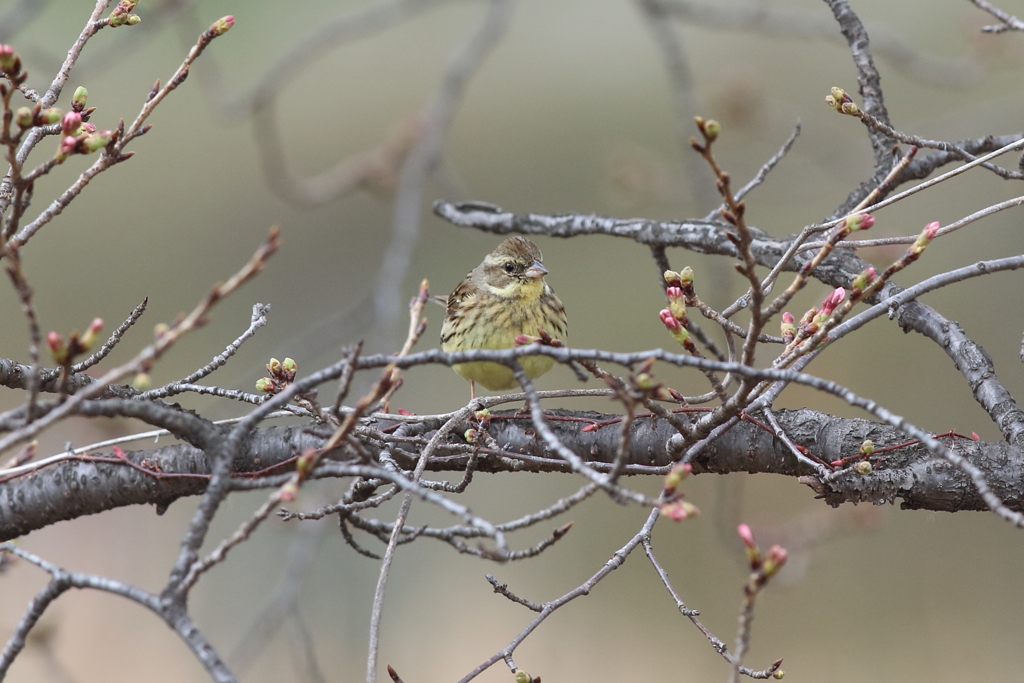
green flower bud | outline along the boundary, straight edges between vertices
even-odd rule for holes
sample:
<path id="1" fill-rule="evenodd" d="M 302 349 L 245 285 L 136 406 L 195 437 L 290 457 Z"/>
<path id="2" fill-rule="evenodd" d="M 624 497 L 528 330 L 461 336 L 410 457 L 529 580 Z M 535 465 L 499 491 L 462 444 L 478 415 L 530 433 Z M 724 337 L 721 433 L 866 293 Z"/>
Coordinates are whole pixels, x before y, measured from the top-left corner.
<path id="1" fill-rule="evenodd" d="M 61 121 L 64 112 L 57 108 L 49 108 L 40 112 L 39 119 L 42 124 L 50 125 Z"/>
<path id="2" fill-rule="evenodd" d="M 21 107 L 16 111 L 15 118 L 16 124 L 22 129 L 26 129 L 32 126 L 34 118 L 33 111 L 28 107 Z"/>
<path id="3" fill-rule="evenodd" d="M 79 86 L 75 91 L 72 98 L 72 110 L 80 113 L 87 107 L 88 91 L 84 86 Z"/>
<path id="4" fill-rule="evenodd" d="M 102 131 L 91 135 L 86 136 L 81 142 L 81 146 L 85 153 L 93 153 L 109 145 L 111 141 L 111 131 Z"/>
<path id="5" fill-rule="evenodd" d="M 715 140 L 721 132 L 721 124 L 715 120 L 708 120 L 704 126 L 704 133 L 709 142 Z"/>

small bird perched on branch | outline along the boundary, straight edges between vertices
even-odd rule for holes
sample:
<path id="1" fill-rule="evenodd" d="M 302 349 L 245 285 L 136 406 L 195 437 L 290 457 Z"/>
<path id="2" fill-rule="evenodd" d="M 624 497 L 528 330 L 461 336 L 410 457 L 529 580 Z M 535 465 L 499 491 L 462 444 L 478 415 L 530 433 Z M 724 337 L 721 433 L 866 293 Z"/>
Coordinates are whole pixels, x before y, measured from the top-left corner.
<path id="1" fill-rule="evenodd" d="M 463 280 L 448 298 L 446 315 L 441 332 L 441 348 L 447 352 L 481 349 L 504 349 L 514 347 L 516 338 L 521 335 L 535 336 L 547 334 L 558 340 L 565 340 L 567 320 L 563 304 L 543 278 L 549 272 L 542 264 L 542 254 L 536 245 L 524 237 L 516 236 L 504 240 Z M 475 383 L 479 383 L 489 391 L 511 390 L 517 383 L 510 368 L 496 362 L 480 361 L 453 365 L 453 369 L 471 383 L 471 398 L 475 398 Z M 518 359 L 527 375 L 533 379 L 545 373 L 554 365 L 554 359 L 546 356 L 529 356 Z"/>

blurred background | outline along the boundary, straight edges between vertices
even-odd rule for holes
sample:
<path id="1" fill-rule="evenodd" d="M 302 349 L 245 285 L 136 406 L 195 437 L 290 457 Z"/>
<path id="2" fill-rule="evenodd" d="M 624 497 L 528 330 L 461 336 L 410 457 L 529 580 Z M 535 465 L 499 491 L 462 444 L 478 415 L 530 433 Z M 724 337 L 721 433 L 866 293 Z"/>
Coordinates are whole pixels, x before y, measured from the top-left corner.
<path id="1" fill-rule="evenodd" d="M 97 315 L 112 329 L 146 296 L 150 308 L 104 367 L 125 361 L 150 340 L 152 326 L 187 310 L 247 260 L 272 225 L 281 225 L 284 246 L 258 278 L 217 307 L 208 325 L 184 340 L 153 370 L 154 386 L 185 375 L 205 363 L 247 327 L 253 302 L 271 303 L 270 323 L 211 382 L 251 391 L 269 357 L 292 356 L 305 374 L 339 358 L 341 345 L 365 338 L 373 351 L 397 351 L 405 337 L 405 303 L 425 277 L 435 294 L 446 295 L 501 238 L 446 224 L 428 210 L 434 199 L 476 199 L 519 212 L 571 212 L 663 219 L 701 218 L 717 205 L 710 174 L 681 143 L 665 59 L 638 5 L 620 0 L 526 0 L 515 4 L 507 30 L 470 79 L 443 146 L 442 162 L 425 186 L 418 219 L 401 243 L 412 255 L 407 267 L 380 271 L 393 236 L 398 165 L 384 165 L 369 183 L 314 206 L 288 199 L 279 181 L 268 180 L 257 143 L 272 141 L 266 125 L 255 126 L 246 103 L 255 86 L 276 99 L 262 121 L 275 121 L 288 172 L 307 178 L 382 145 L 406 150 L 455 53 L 477 29 L 485 13 L 479 1 L 436 2 L 387 28 L 319 48 L 302 69 L 274 74 L 283 57 L 345 14 L 368 10 L 373 2 L 142 1 L 139 26 L 100 31 L 89 43 L 58 106 L 66 109 L 75 86 L 85 85 L 100 130 L 134 118 L 155 80 L 170 78 L 200 31 L 221 15 L 234 14 L 236 25 L 196 62 L 189 78 L 149 118 L 153 131 L 129 146 L 137 156 L 103 174 L 22 251 L 44 331 L 82 329 Z M 681 597 L 731 646 L 746 571 L 733 528 L 746 520 L 764 545 L 782 541 L 793 559 L 759 601 L 748 665 L 763 669 L 778 657 L 795 680 L 951 681 L 1005 678 L 1024 667 L 1022 533 L 989 514 L 904 512 L 888 507 L 825 508 L 791 478 L 734 475 L 690 479 L 685 488 L 703 516 L 656 528 L 655 549 Z M 753 176 L 801 122 L 802 132 L 789 154 L 748 199 L 748 222 L 778 237 L 830 215 L 872 171 L 864 127 L 824 105 L 830 86 L 858 90 L 850 56 L 824 2 L 795 1 L 694 5 L 782 20 L 742 25 L 700 11 L 672 25 L 691 79 L 684 107 L 722 123 L 717 156 L 739 186 Z M 199 625 L 222 654 L 248 660 L 236 669 L 244 682 L 358 680 L 365 675 L 368 616 L 379 563 L 356 554 L 328 523 L 272 521 L 198 584 L 190 605 Z M 582 583 L 637 531 L 648 512 L 596 496 L 560 519 L 509 539 L 526 548 L 572 518 L 573 532 L 539 558 L 501 567 L 426 541 L 401 547 L 384 606 L 382 656 L 409 682 L 458 679 L 511 640 L 533 615 L 491 592 L 485 572 L 534 602 L 554 599 Z M 955 140 L 1020 131 L 1022 36 L 980 34 L 993 20 L 968 2 L 852 2 L 870 31 L 893 126 L 924 138 Z M 723 680 L 728 668 L 695 628 L 680 615 L 639 551 L 590 595 L 555 613 L 515 654 L 518 666 L 546 680 Z M 106 595 L 77 591 L 57 601 L 8 681 L 203 681 L 206 676 L 174 634 L 139 607 Z M 626 351 L 670 345 L 656 314 L 664 303 L 648 248 L 608 236 L 539 240 L 552 284 L 569 311 L 571 346 Z M 879 319 L 817 360 L 809 370 L 877 401 L 925 429 L 1000 437 L 942 350 Z M 106 575 L 159 591 L 197 500 L 180 500 L 163 517 L 142 506 L 62 523 L 23 538 L 20 545 L 67 569 Z M 936 292 L 925 298 L 985 347 L 1010 392 L 1022 396 L 1020 276 L 1001 273 Z M 89 14 L 91 3 L 0 1 L 0 40 L 16 47 L 36 89 L 44 91 Z M 930 220 L 946 223 L 1019 193 L 1017 187 L 978 170 L 878 213 L 872 236 L 917 234 Z M 1008 210 L 940 240 L 898 282 L 907 285 L 946 269 L 1021 252 L 1020 214 Z M 500 523 L 546 506 L 580 485 L 570 476 L 479 475 L 464 499 L 476 512 Z M 418 413 L 450 411 L 465 404 L 467 384 L 447 368 L 411 370 L 393 405 Z M 693 266 L 701 298 L 722 309 L 741 289 L 729 262 L 670 249 L 672 267 Z M 305 568 L 297 611 L 255 655 L 245 649 L 289 567 Z M 0 633 L 6 638 L 46 576 L 22 562 L 0 579 Z M 43 455 L 146 428 L 137 422 L 75 420 L 40 440 Z M 25 323 L 12 290 L 0 287 L 0 356 L 27 361 Z M 92 161 L 77 156 L 36 184 L 32 219 Z M 232 495 L 210 533 L 213 544 L 231 532 L 266 496 Z M 793 387 L 776 404 L 858 415 L 839 402 Z M 327 482 L 305 488 L 294 509 L 312 510 L 341 496 L 342 484 Z M 686 394 L 704 391 L 703 376 L 665 367 L 659 376 Z M 244 412 L 236 405 L 184 396 L 180 402 L 219 419 Z M 543 390 L 576 386 L 571 371 L 558 367 L 538 382 Z M 443 310 L 430 306 L 422 349 L 436 346 Z M 813 282 L 792 308 L 797 317 L 828 292 Z M 862 256 L 883 268 L 904 250 L 863 249 Z M 452 520 L 416 504 L 409 524 Z M 509 681 L 508 669 L 498 664 L 478 680 Z M 29 161 L 42 162 L 58 144 L 47 138 Z M 605 399 L 564 405 L 613 412 Z M 629 483 L 654 495 L 661 481 Z M 21 395 L 6 391 L 2 408 L 15 406 Z M 404 315 L 382 321 L 382 309 Z"/>

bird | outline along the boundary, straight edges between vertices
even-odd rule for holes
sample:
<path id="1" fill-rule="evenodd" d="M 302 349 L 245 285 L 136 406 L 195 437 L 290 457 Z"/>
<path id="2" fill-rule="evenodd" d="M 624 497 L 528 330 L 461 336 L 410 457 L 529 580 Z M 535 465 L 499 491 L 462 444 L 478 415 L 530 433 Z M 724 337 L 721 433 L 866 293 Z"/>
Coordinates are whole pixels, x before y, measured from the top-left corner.
<path id="1" fill-rule="evenodd" d="M 517 335 L 538 336 L 542 331 L 555 339 L 565 340 L 567 331 L 567 317 L 562 303 L 543 278 L 549 271 L 544 267 L 541 251 L 533 242 L 523 236 L 514 236 L 503 241 L 459 284 L 447 299 L 446 316 L 441 331 L 441 346 L 445 353 L 478 349 L 504 349 L 514 347 Z M 487 360 L 452 365 L 455 371 L 470 382 L 472 401 L 478 383 L 491 392 L 515 388 L 517 382 L 510 367 Z M 549 371 L 554 365 L 554 359 L 547 356 L 529 356 L 518 359 L 529 378 L 535 378 Z"/>

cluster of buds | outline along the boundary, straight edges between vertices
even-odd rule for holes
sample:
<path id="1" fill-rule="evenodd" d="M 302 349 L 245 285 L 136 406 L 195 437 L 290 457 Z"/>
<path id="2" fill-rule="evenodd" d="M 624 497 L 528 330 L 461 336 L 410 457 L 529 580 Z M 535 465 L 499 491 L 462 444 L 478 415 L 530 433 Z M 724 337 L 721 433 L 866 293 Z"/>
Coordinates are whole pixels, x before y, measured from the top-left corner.
<path id="1" fill-rule="evenodd" d="M 295 380 L 297 365 L 293 359 L 286 357 L 283 363 L 276 358 L 272 358 L 266 367 L 271 376 L 262 378 L 256 382 L 256 388 L 261 392 L 272 395 L 279 393 Z"/>
<path id="2" fill-rule="evenodd" d="M 131 13 L 137 4 L 137 0 L 121 0 L 109 16 L 109 25 L 112 27 L 118 27 L 126 25 L 137 25 L 142 19 L 137 15 Z"/>
<path id="3" fill-rule="evenodd" d="M 832 86 L 830 95 L 825 98 L 827 103 L 838 112 L 849 115 L 855 116 L 859 114 L 859 109 L 850 96 L 841 88 Z"/>
<path id="4" fill-rule="evenodd" d="M 757 591 L 784 566 L 788 558 L 788 552 L 777 544 L 772 545 L 766 554 L 762 553 L 758 547 L 752 531 L 746 523 L 740 523 L 737 528 L 738 534 L 746 550 L 751 572 L 748 583 L 745 589 L 748 593 Z"/>
<path id="5" fill-rule="evenodd" d="M 692 474 L 692 465 L 688 463 L 683 464 L 677 463 L 665 477 L 662 498 L 671 500 L 663 504 L 660 509 L 660 514 L 674 521 L 678 522 L 699 515 L 699 509 L 691 503 L 681 500 L 683 493 L 677 490 L 681 482 Z"/>
<path id="6" fill-rule="evenodd" d="M 21 107 L 15 112 L 14 119 L 16 124 L 23 130 L 36 126 L 51 125 L 62 121 L 63 112 L 57 108 L 52 108 L 42 109 L 38 104 L 34 107 Z"/>
<path id="7" fill-rule="evenodd" d="M 482 437 L 486 438 L 486 431 L 491 421 L 491 414 L 489 410 L 485 408 L 476 412 L 474 416 L 479 426 L 475 428 L 470 428 L 465 431 L 463 435 L 466 442 L 471 444 L 478 443 Z"/>
<path id="8" fill-rule="evenodd" d="M 696 116 L 694 120 L 705 141 L 704 145 L 700 144 L 695 138 L 690 137 L 690 144 L 698 152 L 703 154 L 707 149 L 717 138 L 721 132 L 721 124 L 715 120 L 706 120 L 702 117 Z"/>
<path id="9" fill-rule="evenodd" d="M 90 154 L 106 147 L 116 140 L 117 134 L 111 130 L 97 131 L 93 124 L 84 122 L 84 116 L 88 112 L 80 112 L 73 109 L 60 119 L 62 136 L 56 157 L 59 162 L 63 162 L 72 154 Z"/>
<path id="10" fill-rule="evenodd" d="M 832 315 L 837 306 L 845 300 L 847 291 L 843 288 L 839 287 L 825 297 L 820 307 L 813 307 L 804 314 L 800 321 L 799 326 L 794 325 L 794 318 L 789 312 L 783 313 L 782 318 L 781 332 L 784 339 L 788 337 L 787 344 L 792 342 L 798 335 L 801 340 L 811 336 L 818 332 L 821 327 Z"/>
<path id="11" fill-rule="evenodd" d="M 940 222 L 936 221 L 926 225 L 922 232 L 907 251 L 907 261 L 911 262 L 917 259 L 921 255 L 936 236 L 940 226 Z"/>
<path id="12" fill-rule="evenodd" d="M 854 466 L 854 470 L 859 474 L 864 475 L 870 474 L 872 470 L 872 466 L 868 459 L 873 454 L 875 450 L 874 444 L 872 440 L 868 439 L 863 442 L 859 450 L 859 455 L 862 459 Z"/>
<path id="13" fill-rule="evenodd" d="M 667 286 L 665 290 L 669 306 L 659 312 L 659 317 L 677 343 L 688 347 L 693 345 L 685 328 L 688 322 L 686 307 L 687 299 L 694 296 L 693 280 L 694 276 L 692 269 L 687 267 L 681 272 L 666 270 L 663 276 Z"/>
<path id="14" fill-rule="evenodd" d="M 76 357 L 91 350 L 94 345 L 103 326 L 103 319 L 95 318 L 84 334 L 79 335 L 78 331 L 73 331 L 66 341 L 57 331 L 51 331 L 47 336 L 47 343 L 53 359 L 58 365 L 65 366 L 71 365 Z"/>

